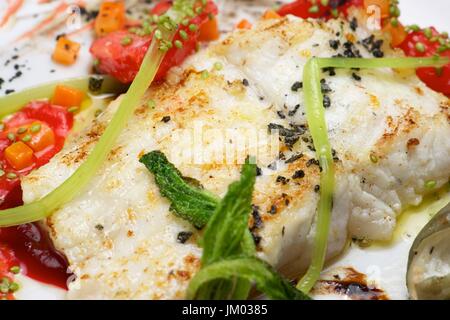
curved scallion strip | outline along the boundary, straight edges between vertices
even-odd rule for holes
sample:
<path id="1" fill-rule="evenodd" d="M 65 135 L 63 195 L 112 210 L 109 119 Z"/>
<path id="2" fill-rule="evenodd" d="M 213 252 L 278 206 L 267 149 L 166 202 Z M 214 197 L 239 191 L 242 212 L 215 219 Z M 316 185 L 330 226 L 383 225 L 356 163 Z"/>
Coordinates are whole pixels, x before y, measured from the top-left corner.
<path id="1" fill-rule="evenodd" d="M 324 265 L 326 254 L 331 214 L 334 189 L 334 166 L 328 134 L 323 105 L 323 96 L 320 83 L 321 77 L 321 68 L 333 67 L 339 68 L 415 68 L 431 66 L 436 67 L 443 66 L 450 62 L 449 58 L 435 57 L 429 58 L 374 58 L 370 59 L 358 58 L 313 58 L 309 60 L 305 66 L 303 74 L 304 97 L 305 101 L 307 121 L 322 170 L 320 178 L 320 197 L 318 208 L 315 237 L 311 263 L 306 273 L 298 283 L 297 288 L 306 293 L 310 291 L 319 278 Z"/>
<path id="2" fill-rule="evenodd" d="M 211 264 L 201 269 L 190 282 L 187 292 L 187 299 L 194 299 L 202 286 L 214 280 L 223 279 L 229 280 L 238 277 L 255 283 L 258 290 L 262 292 L 271 299 L 282 300 L 311 300 L 308 296 L 294 287 L 287 281 L 275 272 L 271 266 L 258 258 L 250 257 L 238 257 L 234 259 L 231 258 L 219 261 Z"/>
<path id="3" fill-rule="evenodd" d="M 109 152 L 131 116 L 136 108 L 139 104 L 140 100 L 153 80 L 164 56 L 165 52 L 159 49 L 159 42 L 154 38 L 139 70 L 138 74 L 120 103 L 118 109 L 103 134 L 86 160 L 69 178 L 53 191 L 38 201 L 15 208 L 0 211 L 0 226 L 3 227 L 21 224 L 40 220 L 48 216 L 58 208 L 72 199 L 87 185 L 91 178 L 103 163 Z M 168 33 L 168 38 L 172 40 L 175 30 Z"/>
<path id="4" fill-rule="evenodd" d="M 316 232 L 314 242 L 314 246 L 311 264 L 307 272 L 296 287 L 305 293 L 309 292 L 312 287 L 317 280 L 323 267 L 326 251 L 330 221 L 331 217 L 332 200 L 334 189 L 334 167 L 331 146 L 328 137 L 328 132 L 325 117 L 325 110 L 323 107 L 323 96 L 321 92 L 321 72 L 318 59 L 310 59 L 305 66 L 303 76 L 304 96 L 307 120 L 318 158 L 322 169 L 320 177 L 320 196 L 316 226 Z"/>
<path id="5" fill-rule="evenodd" d="M 93 94 L 114 93 L 121 93 L 125 92 L 127 86 L 119 82 L 115 79 L 113 77 L 101 75 L 90 75 L 92 76 L 87 76 L 64 80 L 56 81 L 34 87 L 18 92 L 10 94 L 0 98 L 0 118 L 4 117 L 20 110 L 25 105 L 32 100 L 49 99 L 51 98 L 57 85 L 65 85 L 76 88 L 85 92 L 91 91 Z"/>
<path id="6" fill-rule="evenodd" d="M 433 67 L 442 67 L 450 62 L 450 58 L 434 56 L 436 57 L 424 58 L 349 58 L 316 58 L 319 68 L 325 68 L 329 67 L 340 68 L 363 68 L 367 69 L 380 68 L 387 68 L 406 69 L 410 68 Z"/>

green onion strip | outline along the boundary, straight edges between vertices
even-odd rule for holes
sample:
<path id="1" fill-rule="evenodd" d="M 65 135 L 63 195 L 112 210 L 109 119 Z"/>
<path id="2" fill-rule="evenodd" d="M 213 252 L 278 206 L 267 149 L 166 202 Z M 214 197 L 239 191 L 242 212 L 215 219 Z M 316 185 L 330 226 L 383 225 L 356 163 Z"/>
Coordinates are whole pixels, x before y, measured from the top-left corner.
<path id="1" fill-rule="evenodd" d="M 320 177 L 320 198 L 317 211 L 316 229 L 311 263 L 306 273 L 298 283 L 297 288 L 306 293 L 310 291 L 319 278 L 324 265 L 326 255 L 329 229 L 330 225 L 332 205 L 335 181 L 334 172 L 334 166 L 323 105 L 323 96 L 320 83 L 321 77 L 321 69 L 329 67 L 341 68 L 416 68 L 430 66 L 439 67 L 445 65 L 450 62 L 448 58 L 433 57 L 431 58 L 374 58 L 370 59 L 358 58 L 313 58 L 309 60 L 305 66 L 303 74 L 304 95 L 307 120 L 308 124 L 322 171 Z"/>
<path id="2" fill-rule="evenodd" d="M 0 211 L 0 226 L 3 227 L 21 224 L 40 220 L 48 216 L 63 205 L 71 200 L 87 185 L 94 174 L 100 168 L 116 140 L 126 125 L 145 92 L 153 80 L 164 56 L 166 53 L 159 49 L 159 41 L 154 38 L 140 68 L 138 73 L 127 92 L 124 96 L 115 114 L 103 134 L 86 160 L 69 178 L 53 191 L 38 201 L 18 207 Z M 167 33 L 169 34 L 167 38 L 172 39 L 176 29 Z"/>

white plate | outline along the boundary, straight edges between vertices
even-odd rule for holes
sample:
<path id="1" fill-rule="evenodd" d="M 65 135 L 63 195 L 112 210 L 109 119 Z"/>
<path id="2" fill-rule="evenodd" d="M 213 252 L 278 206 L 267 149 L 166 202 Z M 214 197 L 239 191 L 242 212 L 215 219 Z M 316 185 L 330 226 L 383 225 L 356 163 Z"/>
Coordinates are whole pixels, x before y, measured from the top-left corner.
<path id="1" fill-rule="evenodd" d="M 0 90 L 0 97 L 9 89 L 18 90 L 44 82 L 88 74 L 92 62 L 88 50 L 91 39 L 90 32 L 83 32 L 72 38 L 81 43 L 82 47 L 79 58 L 73 66 L 66 67 L 52 63 L 51 56 L 57 34 L 71 32 L 78 22 L 76 20 L 54 19 L 53 23 L 61 23 L 56 30 L 46 32 L 45 36 L 34 37 L 25 41 L 16 41 L 17 37 L 34 26 L 64 1 L 53 1 L 48 4 L 38 5 L 38 0 L 28 0 L 18 14 L 16 18 L 11 20 L 9 24 L 0 29 L 0 77 L 6 81 Z M 369 282 L 385 290 L 390 298 L 397 299 L 407 299 L 405 280 L 406 263 L 409 248 L 417 232 L 425 224 L 429 217 L 420 210 L 416 210 L 402 218 L 395 239 L 388 245 L 378 246 L 362 249 L 353 244 L 344 254 L 335 261 L 330 263 L 326 270 L 332 272 L 338 268 L 351 266 L 368 276 Z M 424 27 L 433 25 L 441 31 L 450 31 L 448 15 L 450 11 L 450 0 L 400 0 L 400 7 L 402 12 L 401 21 L 405 24 L 418 24 Z M 23 287 L 16 295 L 18 299 L 64 299 L 64 291 L 59 289 L 41 284 L 26 277 L 22 276 L 17 279 Z M 228 0 L 219 2 L 219 7 L 223 9 L 233 6 L 232 2 L 239 3 L 239 10 L 234 21 L 227 23 L 226 30 L 241 18 L 240 16 L 250 17 L 252 12 L 261 12 L 261 7 L 254 6 L 257 3 L 269 7 L 276 1 L 262 0 L 253 1 L 253 7 L 248 1 L 236 0 Z M 20 65 L 21 76 L 17 79 L 9 82 L 17 71 L 13 66 Z M 7 6 L 7 1 L 0 1 L 0 20 Z M 66 9 L 64 14 L 65 18 L 71 9 Z M 244 12 L 242 4 L 249 6 Z M 436 206 L 444 205 L 446 199 Z M 88 1 L 91 5 L 99 1 Z M 127 5 L 135 1 L 126 1 Z M 331 298 L 326 295 L 320 298 Z"/>

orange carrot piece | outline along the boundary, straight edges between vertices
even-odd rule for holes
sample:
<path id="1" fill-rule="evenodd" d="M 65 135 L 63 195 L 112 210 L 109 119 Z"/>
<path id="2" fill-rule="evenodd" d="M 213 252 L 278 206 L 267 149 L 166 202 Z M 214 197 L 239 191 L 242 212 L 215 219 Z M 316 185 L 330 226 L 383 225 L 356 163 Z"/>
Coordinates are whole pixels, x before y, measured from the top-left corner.
<path id="1" fill-rule="evenodd" d="M 21 170 L 30 166 L 33 164 L 33 150 L 22 141 L 19 141 L 12 144 L 6 148 L 4 154 L 6 159 L 11 166 L 16 170 Z"/>
<path id="2" fill-rule="evenodd" d="M 262 19 L 266 20 L 271 19 L 277 19 L 282 17 L 275 11 L 273 10 L 268 10 L 263 14 Z"/>
<path id="3" fill-rule="evenodd" d="M 220 36 L 220 34 L 218 26 L 218 22 L 215 16 L 214 18 L 208 20 L 207 22 L 202 25 L 199 31 L 199 40 L 207 42 L 217 40 Z"/>
<path id="4" fill-rule="evenodd" d="M 65 65 L 69 65 L 74 64 L 76 60 L 80 49 L 80 44 L 76 42 L 70 40 L 65 37 L 59 37 L 56 44 L 52 57 L 54 61 Z"/>
<path id="5" fill-rule="evenodd" d="M 106 1 L 101 4 L 98 16 L 95 21 L 95 29 L 97 36 L 103 36 L 111 32 L 120 30 L 124 28 L 126 20 L 125 10 L 125 6 L 123 2 L 116 2 Z"/>
<path id="6" fill-rule="evenodd" d="M 239 29 L 250 29 L 252 28 L 252 24 L 246 19 L 241 20 L 236 26 Z"/>
<path id="7" fill-rule="evenodd" d="M 53 104 L 59 105 L 65 107 L 79 107 L 81 104 L 86 94 L 82 91 L 68 86 L 61 85 L 57 85 L 55 89 L 54 95 L 52 100 Z"/>
<path id="8" fill-rule="evenodd" d="M 393 26 L 389 20 L 387 21 L 386 21 L 384 26 L 382 30 L 385 33 L 390 33 L 391 37 L 391 45 L 394 47 L 398 46 L 404 41 L 407 36 L 407 33 L 404 27 L 400 22 L 395 26 Z"/>
<path id="9" fill-rule="evenodd" d="M 385 18 L 389 17 L 390 13 L 389 14 L 390 4 L 390 0 L 364 0 L 364 6 L 366 10 L 369 6 L 375 6 L 379 8 L 380 12 L 381 18 Z"/>
<path id="10" fill-rule="evenodd" d="M 36 152 L 43 150 L 48 147 L 55 144 L 55 135 L 53 130 L 49 126 L 44 123 L 40 122 L 33 122 L 29 129 L 37 125 L 41 126 L 38 132 L 31 132 L 31 140 L 25 143 Z"/>

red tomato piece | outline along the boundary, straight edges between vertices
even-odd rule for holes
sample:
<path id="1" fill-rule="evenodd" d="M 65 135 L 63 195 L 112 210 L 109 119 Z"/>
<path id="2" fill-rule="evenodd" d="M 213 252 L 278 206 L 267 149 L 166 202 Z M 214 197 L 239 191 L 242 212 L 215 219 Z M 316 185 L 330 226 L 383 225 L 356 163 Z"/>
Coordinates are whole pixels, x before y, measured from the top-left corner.
<path id="1" fill-rule="evenodd" d="M 113 76 L 123 83 L 128 83 L 132 81 L 136 75 L 147 51 L 150 45 L 153 35 L 147 36 L 139 36 L 124 30 L 120 31 L 114 32 L 102 38 L 97 39 L 92 45 L 90 50 L 92 55 L 99 61 L 98 69 L 102 72 Z M 189 23 L 197 25 L 197 31 L 193 32 L 188 29 L 189 28 L 181 25 L 180 30 L 184 30 L 188 34 L 188 38 L 182 41 L 184 47 L 180 48 L 174 47 L 168 51 L 156 75 L 155 80 L 161 80 L 166 74 L 171 67 L 180 65 L 187 57 L 195 51 L 198 41 L 198 30 L 200 26 L 208 21 L 210 15 L 217 15 L 217 7 L 212 1 L 208 1 L 204 9 L 201 14 L 191 19 Z M 162 14 L 169 9 L 172 4 L 172 1 L 162 1 L 156 5 L 152 12 L 154 14 Z M 124 37 L 131 37 L 130 44 L 125 46 L 121 43 Z M 173 41 L 182 40 L 179 31 Z"/>
<path id="2" fill-rule="evenodd" d="M 435 28 L 431 27 L 430 29 L 431 33 L 431 37 L 427 37 L 423 31 L 410 32 L 399 47 L 404 51 L 407 56 L 416 57 L 432 56 L 436 54 L 445 57 L 450 57 L 450 50 L 448 49 L 442 52 L 439 52 L 440 45 L 439 41 L 432 41 L 432 38 L 439 37 L 439 33 Z M 417 76 L 432 89 L 448 96 L 450 96 L 450 64 L 438 69 L 431 67 L 417 69 Z"/>

